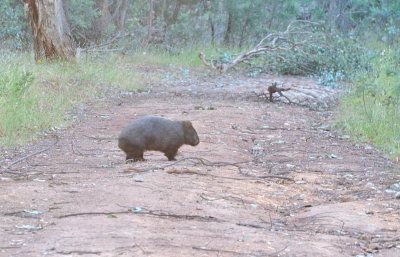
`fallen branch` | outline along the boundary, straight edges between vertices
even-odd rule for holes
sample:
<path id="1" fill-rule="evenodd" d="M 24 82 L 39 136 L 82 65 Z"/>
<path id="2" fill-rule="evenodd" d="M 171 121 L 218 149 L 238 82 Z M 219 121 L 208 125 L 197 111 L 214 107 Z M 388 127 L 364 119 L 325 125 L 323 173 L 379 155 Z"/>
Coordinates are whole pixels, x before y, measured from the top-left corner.
<path id="1" fill-rule="evenodd" d="M 97 137 L 93 136 L 83 135 L 85 137 L 97 140 L 116 140 L 119 138 L 113 137 Z"/>
<path id="2" fill-rule="evenodd" d="M 197 250 L 210 252 L 227 253 L 236 255 L 240 255 L 257 256 L 271 256 L 271 255 L 263 253 L 257 252 L 239 252 L 228 250 L 217 249 L 213 248 L 209 248 L 203 247 L 193 246 L 192 249 Z"/>
<path id="3" fill-rule="evenodd" d="M 52 144 L 41 150 L 34 152 L 16 160 L 9 164 L 3 171 L 7 172 L 10 168 L 11 167 L 16 164 L 27 159 L 44 152 L 48 150 L 57 144 L 59 140 L 58 136 L 55 135 L 54 137 L 56 138 L 55 142 Z"/>
<path id="4" fill-rule="evenodd" d="M 99 255 L 103 252 L 99 251 L 91 251 L 79 250 L 75 250 L 73 251 L 59 251 L 55 252 L 58 254 L 67 255 L 76 255 L 74 254 L 81 255 Z"/>
<path id="5" fill-rule="evenodd" d="M 223 220 L 221 220 L 212 216 L 187 215 L 185 215 L 169 213 L 162 211 L 136 211 L 132 209 L 128 209 L 128 211 L 105 212 L 90 212 L 74 213 L 58 216 L 59 219 L 70 217 L 84 216 L 93 215 L 106 215 L 127 214 L 147 215 L 161 217 L 176 218 L 180 219 L 193 220 L 207 222 L 226 222 Z"/>
<path id="6" fill-rule="evenodd" d="M 277 256 L 289 246 L 286 246 L 282 249 L 270 254 L 265 253 L 261 252 L 239 252 L 228 250 L 217 249 L 213 248 L 209 248 L 203 247 L 193 246 L 192 249 L 197 250 L 210 252 L 227 253 L 237 255 L 241 255 L 256 256 L 260 257 L 265 256 L 271 257 L 272 256 Z"/>
<path id="7" fill-rule="evenodd" d="M 225 62 L 225 63 L 220 60 L 215 60 L 207 59 L 204 53 L 200 52 L 198 56 L 203 63 L 205 65 L 213 69 L 223 73 L 240 63 L 244 62 L 252 58 L 261 55 L 259 54 L 272 53 L 282 51 L 291 51 L 295 50 L 302 52 L 302 47 L 312 44 L 309 42 L 312 37 L 313 33 L 310 29 L 306 30 L 294 25 L 316 25 L 318 24 L 308 21 L 300 20 L 296 20 L 291 22 L 283 32 L 271 33 L 266 36 L 252 49 L 248 51 L 237 56 L 236 58 L 229 62 Z M 295 37 L 295 35 L 309 35 L 309 39 L 301 41 Z"/>
<path id="8" fill-rule="evenodd" d="M 257 176 L 244 173 L 240 173 L 243 175 L 247 177 L 249 177 L 257 179 L 273 178 L 286 180 L 293 181 L 294 183 L 294 179 L 286 176 L 276 175 L 269 174 L 271 175 L 269 175 Z"/>

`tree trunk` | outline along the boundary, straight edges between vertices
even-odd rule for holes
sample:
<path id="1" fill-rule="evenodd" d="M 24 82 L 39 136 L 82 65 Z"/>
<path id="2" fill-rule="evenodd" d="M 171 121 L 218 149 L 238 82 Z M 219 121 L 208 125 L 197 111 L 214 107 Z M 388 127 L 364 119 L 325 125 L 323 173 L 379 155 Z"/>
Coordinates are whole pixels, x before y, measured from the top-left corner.
<path id="1" fill-rule="evenodd" d="M 107 29 L 111 21 L 111 15 L 109 11 L 109 0 L 96 0 L 95 3 L 95 8 L 99 10 L 100 10 L 100 14 L 96 19 L 93 25 L 93 29 L 91 35 L 88 37 L 98 43 L 102 40 Z"/>
<path id="2" fill-rule="evenodd" d="M 117 4 L 112 15 L 113 17 L 114 23 L 119 33 L 123 31 L 125 23 L 126 15 L 128 7 L 128 0 L 121 0 L 117 1 Z"/>
<path id="3" fill-rule="evenodd" d="M 147 35 L 146 39 L 144 43 L 144 45 L 146 48 L 151 41 L 152 39 L 153 24 L 154 16 L 154 0 L 151 0 L 150 2 L 150 6 L 147 19 Z"/>
<path id="4" fill-rule="evenodd" d="M 161 16 L 163 20 L 162 27 L 161 36 L 161 43 L 163 43 L 165 42 L 168 24 L 167 21 L 168 21 L 167 12 L 167 0 L 163 0 L 162 5 Z"/>
<path id="5" fill-rule="evenodd" d="M 224 38 L 224 41 L 223 41 L 226 46 L 229 46 L 230 44 L 231 35 L 232 31 L 233 17 L 233 15 L 231 11 L 228 12 L 228 17 L 227 26 Z"/>
<path id="6" fill-rule="evenodd" d="M 214 45 L 215 41 L 215 27 L 211 14 L 211 6 L 208 5 L 208 0 L 202 0 L 205 13 L 206 12 L 208 12 L 208 19 L 210 27 L 211 33 L 211 44 Z"/>
<path id="7" fill-rule="evenodd" d="M 279 5 L 275 2 L 274 1 L 273 6 L 270 12 L 270 18 L 268 24 L 268 30 L 271 30 L 272 29 L 272 25 L 275 17 L 275 13 L 278 6 Z"/>
<path id="8" fill-rule="evenodd" d="M 180 0 L 176 0 L 175 3 L 175 4 L 172 16 L 171 18 L 168 22 L 169 25 L 168 26 L 176 23 L 178 18 L 178 14 L 179 15 L 182 3 L 182 1 Z"/>
<path id="9" fill-rule="evenodd" d="M 59 59 L 64 60 L 73 58 L 75 55 L 75 48 L 73 39 L 66 18 L 63 7 L 62 0 L 24 0 L 27 8 L 27 13 L 31 24 L 34 42 L 35 61 L 39 62 L 45 60 Z"/>
<path id="10" fill-rule="evenodd" d="M 239 42 L 239 47 L 241 48 L 243 45 L 245 39 L 245 35 L 248 25 L 250 21 L 249 17 L 247 16 L 246 18 L 243 26 L 242 29 Z"/>

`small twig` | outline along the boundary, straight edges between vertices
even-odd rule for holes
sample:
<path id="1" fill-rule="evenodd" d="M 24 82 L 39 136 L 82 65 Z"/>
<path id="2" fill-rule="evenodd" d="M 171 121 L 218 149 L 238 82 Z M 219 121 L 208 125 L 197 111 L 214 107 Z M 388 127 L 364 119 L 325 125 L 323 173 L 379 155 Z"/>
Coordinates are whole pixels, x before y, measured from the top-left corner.
<path id="1" fill-rule="evenodd" d="M 255 224 L 243 223 L 236 223 L 236 225 L 241 226 L 249 227 L 253 228 L 262 229 L 266 229 L 266 228 L 260 225 Z"/>
<path id="2" fill-rule="evenodd" d="M 223 197 L 212 199 L 206 198 L 203 193 L 199 195 L 201 198 L 207 201 L 214 201 L 224 199 Z"/>
<path id="3" fill-rule="evenodd" d="M 149 215 L 153 216 L 162 217 L 176 218 L 181 219 L 194 220 L 206 222 L 224 222 L 226 221 L 210 216 L 188 215 L 173 214 L 162 211 L 151 211 L 153 210 L 145 211 L 135 211 L 130 209 L 127 211 L 105 212 L 90 212 L 74 213 L 58 216 L 59 219 L 63 218 L 80 216 L 95 215 L 106 215 L 127 214 Z"/>
<path id="4" fill-rule="evenodd" d="M 80 255 L 84 255 L 88 254 L 93 255 L 99 255 L 103 252 L 99 251 L 91 251 L 79 250 L 76 250 L 72 251 L 59 251 L 55 252 L 58 254 L 67 255 L 76 255 L 74 254 Z"/>
<path id="5" fill-rule="evenodd" d="M 202 247 L 196 246 L 192 246 L 192 249 L 197 250 L 210 252 L 227 253 L 237 255 L 241 255 L 258 256 L 275 256 L 276 254 L 277 253 L 271 254 L 270 254 L 259 252 L 238 252 L 229 250 L 225 250 L 219 249 Z"/>
<path id="6" fill-rule="evenodd" d="M 182 171 L 174 170 L 170 170 L 172 171 L 167 171 L 168 174 L 184 174 L 195 175 L 206 176 L 210 174 L 203 173 L 187 170 Z"/>
<path id="7" fill-rule="evenodd" d="M 48 150 L 54 146 L 58 143 L 59 139 L 57 135 L 54 135 L 54 136 L 56 139 L 54 143 L 41 150 L 34 152 L 16 160 L 9 164 L 4 170 L 6 173 L 8 169 L 9 171 L 9 168 L 18 163 L 22 161 L 27 159 L 44 152 Z"/>
<path id="8" fill-rule="evenodd" d="M 117 140 L 117 138 L 113 137 L 97 137 L 85 135 L 82 135 L 88 138 L 99 140 Z"/>
<path id="9" fill-rule="evenodd" d="M 271 174 L 267 175 L 259 176 L 252 175 L 241 172 L 241 174 L 247 177 L 255 178 L 256 179 L 273 178 L 282 179 L 287 180 L 294 181 L 294 179 L 286 176 L 276 175 Z"/>

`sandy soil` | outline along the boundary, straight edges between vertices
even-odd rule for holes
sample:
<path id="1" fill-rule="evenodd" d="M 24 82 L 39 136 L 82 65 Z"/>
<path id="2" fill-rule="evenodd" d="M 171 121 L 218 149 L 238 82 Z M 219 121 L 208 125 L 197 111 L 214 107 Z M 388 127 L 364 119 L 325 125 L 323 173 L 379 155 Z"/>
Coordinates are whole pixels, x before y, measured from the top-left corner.
<path id="1" fill-rule="evenodd" d="M 313 80 L 301 78 L 266 76 L 251 79 L 241 75 L 183 77 L 151 85 L 138 93 L 121 92 L 113 97 L 93 102 L 79 115 L 80 119 L 67 129 L 60 129 L 51 136 L 47 136 L 35 143 L 19 149 L 4 149 L 0 157 L 3 167 L 0 178 L 0 256 L 287 256 L 400 256 L 400 201 L 389 187 L 400 181 L 399 165 L 392 162 L 371 146 L 352 143 L 348 136 L 335 133 L 330 127 L 337 91 L 317 86 Z M 145 152 L 146 162 L 125 164 L 123 152 L 118 149 L 116 139 L 122 128 L 132 120 L 147 115 L 155 115 L 177 120 L 191 120 L 199 135 L 201 142 L 197 147 L 182 146 L 176 162 L 169 162 L 160 152 Z M 281 85 L 298 89 L 287 92 L 287 96 L 299 104 L 289 104 L 280 98 L 272 103 L 262 100 L 262 95 L 273 80 Z M 45 152 L 36 154 L 5 169 L 11 162 L 48 148 Z"/>

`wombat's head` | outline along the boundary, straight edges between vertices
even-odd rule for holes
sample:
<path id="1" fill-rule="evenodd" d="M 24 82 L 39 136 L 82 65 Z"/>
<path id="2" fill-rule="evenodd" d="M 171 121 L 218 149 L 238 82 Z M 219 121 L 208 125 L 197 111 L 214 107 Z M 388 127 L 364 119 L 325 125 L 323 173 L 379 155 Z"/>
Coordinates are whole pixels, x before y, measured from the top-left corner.
<path id="1" fill-rule="evenodd" d="M 184 139 L 184 143 L 190 145 L 195 146 L 200 143 L 198 135 L 191 122 L 189 121 L 183 121 Z"/>

